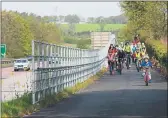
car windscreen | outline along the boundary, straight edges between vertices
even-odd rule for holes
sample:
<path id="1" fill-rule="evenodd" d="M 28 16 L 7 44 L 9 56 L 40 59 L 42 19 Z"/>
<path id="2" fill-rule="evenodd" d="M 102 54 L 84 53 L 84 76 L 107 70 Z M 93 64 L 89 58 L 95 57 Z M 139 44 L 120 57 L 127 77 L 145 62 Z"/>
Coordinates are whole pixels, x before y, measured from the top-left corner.
<path id="1" fill-rule="evenodd" d="M 26 60 L 15 60 L 15 63 L 26 63 L 28 61 Z"/>

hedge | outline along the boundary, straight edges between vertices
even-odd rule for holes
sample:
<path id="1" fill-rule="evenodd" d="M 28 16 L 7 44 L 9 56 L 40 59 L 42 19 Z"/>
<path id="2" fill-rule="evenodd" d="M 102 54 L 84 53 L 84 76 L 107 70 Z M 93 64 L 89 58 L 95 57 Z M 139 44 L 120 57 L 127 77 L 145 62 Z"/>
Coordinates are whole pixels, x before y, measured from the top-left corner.
<path id="1" fill-rule="evenodd" d="M 149 56 L 153 56 L 159 61 L 161 65 L 167 67 L 168 69 L 167 64 L 168 60 L 167 59 L 167 50 L 166 46 L 162 44 L 160 40 L 151 40 L 149 39 L 145 41 L 147 49 Z"/>

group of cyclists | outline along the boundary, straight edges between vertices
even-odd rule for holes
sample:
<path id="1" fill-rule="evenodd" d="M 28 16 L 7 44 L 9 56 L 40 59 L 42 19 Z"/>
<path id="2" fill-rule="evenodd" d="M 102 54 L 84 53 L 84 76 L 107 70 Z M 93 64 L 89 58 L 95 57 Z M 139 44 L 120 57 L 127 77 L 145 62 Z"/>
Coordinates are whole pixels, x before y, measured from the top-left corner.
<path id="1" fill-rule="evenodd" d="M 132 63 L 135 63 L 138 73 L 144 67 L 152 67 L 152 65 L 150 61 L 149 62 L 149 57 L 146 51 L 146 47 L 145 44 L 140 42 L 138 34 L 137 36 L 135 36 L 132 42 L 125 42 L 125 45 L 124 42 L 122 42 L 118 45 L 110 44 L 110 46 L 108 50 L 108 57 L 107 55 L 108 61 L 108 65 L 110 73 L 112 76 L 114 73 L 114 69 L 115 67 L 117 72 L 118 71 L 121 75 L 122 69 L 124 68 L 124 64 L 125 62 L 126 66 L 128 70 L 130 68 Z M 149 82 L 151 82 L 151 75 L 149 70 Z M 142 74 L 143 78 L 145 76 L 144 73 L 146 72 L 143 72 Z"/>

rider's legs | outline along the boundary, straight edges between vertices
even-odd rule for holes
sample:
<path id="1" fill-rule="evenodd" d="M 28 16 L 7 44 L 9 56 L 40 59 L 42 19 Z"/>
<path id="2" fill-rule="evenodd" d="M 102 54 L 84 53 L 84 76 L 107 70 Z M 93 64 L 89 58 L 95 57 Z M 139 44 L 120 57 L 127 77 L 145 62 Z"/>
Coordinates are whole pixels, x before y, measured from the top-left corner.
<path id="1" fill-rule="evenodd" d="M 113 75 L 114 73 L 114 62 L 111 62 L 111 71 Z"/>
<path id="2" fill-rule="evenodd" d="M 117 63 L 119 62 L 115 61 L 115 66 L 117 71 L 117 65 L 118 67 Z"/>
<path id="3" fill-rule="evenodd" d="M 135 61 L 136 67 L 138 63 L 138 59 L 135 59 Z"/>
<path id="4" fill-rule="evenodd" d="M 108 68 L 110 71 L 110 61 L 108 61 Z"/>
<path id="5" fill-rule="evenodd" d="M 129 67 L 131 67 L 130 63 L 131 65 L 131 56 L 129 52 L 128 54 L 129 59 L 128 57 L 129 61 Z"/>
<path id="6" fill-rule="evenodd" d="M 109 64 L 109 68 L 110 72 L 113 72 L 114 68 L 114 62 L 111 62 L 110 60 Z"/>
<path id="7" fill-rule="evenodd" d="M 124 58 L 120 58 L 119 61 L 120 64 L 121 62 L 121 67 L 123 70 L 124 66 L 123 68 Z"/>

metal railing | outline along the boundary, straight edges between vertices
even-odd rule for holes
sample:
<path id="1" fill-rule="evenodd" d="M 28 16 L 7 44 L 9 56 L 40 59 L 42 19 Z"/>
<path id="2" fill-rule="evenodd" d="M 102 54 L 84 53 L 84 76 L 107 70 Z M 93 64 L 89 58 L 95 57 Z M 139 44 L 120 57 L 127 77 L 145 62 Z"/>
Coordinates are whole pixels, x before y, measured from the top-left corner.
<path id="1" fill-rule="evenodd" d="M 43 42 L 36 41 L 32 41 L 32 57 L 33 55 L 32 64 L 32 72 L 33 76 L 32 85 L 32 93 L 33 104 L 36 103 L 45 98 L 46 95 L 50 95 L 58 92 L 68 87 L 71 87 L 80 82 L 82 82 L 89 78 L 90 76 L 94 75 L 104 66 L 105 62 L 105 58 L 107 55 L 108 46 L 109 46 L 111 41 L 110 40 L 108 45 L 100 50 L 91 50 L 74 48 L 62 46 L 59 46 L 54 44 L 50 44 Z M 37 60 L 37 62 L 34 61 Z"/>
<path id="2" fill-rule="evenodd" d="M 12 59 L 1 59 L 1 60 L 0 64 L 1 62 L 1 67 L 9 67 L 13 65 L 14 64 L 14 60 Z"/>

